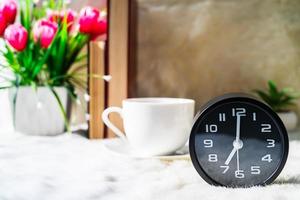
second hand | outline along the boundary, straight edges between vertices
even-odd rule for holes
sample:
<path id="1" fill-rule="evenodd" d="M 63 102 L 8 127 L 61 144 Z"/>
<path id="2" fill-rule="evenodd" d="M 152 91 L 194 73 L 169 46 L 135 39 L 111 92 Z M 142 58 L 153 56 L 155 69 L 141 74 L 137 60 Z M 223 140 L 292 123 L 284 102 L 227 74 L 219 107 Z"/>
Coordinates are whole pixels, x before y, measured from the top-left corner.
<path id="1" fill-rule="evenodd" d="M 239 160 L 239 151 L 238 149 L 236 153 L 237 157 L 237 171 L 239 172 L 240 171 Z"/>

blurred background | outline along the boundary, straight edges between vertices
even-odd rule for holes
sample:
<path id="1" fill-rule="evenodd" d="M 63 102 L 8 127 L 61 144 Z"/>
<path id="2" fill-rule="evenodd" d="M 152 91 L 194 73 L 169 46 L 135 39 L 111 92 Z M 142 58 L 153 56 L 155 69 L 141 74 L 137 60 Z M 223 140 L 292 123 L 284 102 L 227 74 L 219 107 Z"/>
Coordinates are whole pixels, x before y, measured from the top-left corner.
<path id="1" fill-rule="evenodd" d="M 162 96 L 191 98 L 196 100 L 198 109 L 203 104 L 213 97 L 230 92 L 244 92 L 252 94 L 255 89 L 266 90 L 268 80 L 273 80 L 279 88 L 292 88 L 296 91 L 300 91 L 300 1 L 290 0 L 240 0 L 184 0 L 133 0 L 129 2 L 135 5 L 131 11 L 135 13 L 134 20 L 135 26 L 134 39 L 135 43 L 133 47 L 134 61 L 128 68 L 134 69 L 134 79 L 130 85 L 131 97 L 145 97 Z M 6 91 L 0 91 L 0 130 L 12 128 L 12 121 L 9 114 L 10 110 Z M 74 0 L 69 2 L 71 7 L 77 11 L 86 5 L 94 6 L 100 9 L 105 9 L 109 4 L 104 0 Z M 78 122 L 85 121 L 84 112 L 72 112 Z M 300 100 L 295 100 L 296 105 L 300 104 Z M 119 82 L 119 80 L 113 77 L 113 81 Z M 299 112 L 296 106 L 292 109 Z"/>
<path id="2" fill-rule="evenodd" d="M 249 1 L 245 0 L 238 1 L 234 0 L 188 0 L 184 1 L 178 0 L 135 0 L 137 7 L 137 39 L 136 62 L 137 74 L 135 96 L 175 96 L 188 97 L 196 100 L 198 107 L 216 95 L 221 95 L 228 92 L 243 92 L 252 93 L 252 89 L 263 89 L 267 87 L 267 81 L 271 79 L 281 87 L 290 87 L 300 90 L 300 1 L 288 0 L 253 0 Z"/>

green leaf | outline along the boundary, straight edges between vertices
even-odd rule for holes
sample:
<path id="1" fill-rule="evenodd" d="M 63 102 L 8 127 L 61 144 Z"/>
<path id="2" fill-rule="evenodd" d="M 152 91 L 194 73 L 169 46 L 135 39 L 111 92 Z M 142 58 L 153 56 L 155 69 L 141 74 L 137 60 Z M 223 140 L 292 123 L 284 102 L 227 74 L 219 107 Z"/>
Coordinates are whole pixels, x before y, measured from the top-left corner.
<path id="1" fill-rule="evenodd" d="M 42 68 L 46 62 L 49 56 L 53 50 L 54 45 L 56 40 L 57 40 L 57 34 L 56 34 L 51 45 L 48 48 L 45 53 L 39 61 L 37 65 L 35 67 L 33 71 L 32 77 L 35 78 L 40 72 Z"/>
<path id="2" fill-rule="evenodd" d="M 11 85 L 9 86 L 0 86 L 0 90 L 12 88 L 14 86 Z"/>
<path id="3" fill-rule="evenodd" d="M 63 68 L 64 59 L 66 52 L 68 37 L 67 25 L 66 23 L 62 23 L 62 29 L 59 34 L 58 45 L 58 49 L 57 56 L 55 58 L 57 62 L 55 66 L 55 67 L 57 74 L 58 75 L 59 75 L 64 71 Z"/>
<path id="4" fill-rule="evenodd" d="M 276 84 L 271 80 L 269 80 L 268 83 L 270 95 L 271 97 L 276 99 L 276 97 L 277 99 L 279 95 Z"/>
<path id="5" fill-rule="evenodd" d="M 71 133 L 71 131 L 68 118 L 66 111 L 64 108 L 60 98 L 55 90 L 55 88 L 51 86 L 48 86 L 49 90 L 50 89 L 54 96 L 59 106 L 61 112 L 63 116 L 65 123 L 65 127 L 68 133 Z"/>
<path id="6" fill-rule="evenodd" d="M 20 6 L 21 10 L 20 12 L 21 20 L 20 20 L 22 25 L 25 27 L 28 32 L 29 33 L 30 33 L 31 19 L 31 12 L 32 4 L 31 0 L 22 0 L 24 1 L 20 1 Z"/>
<path id="7" fill-rule="evenodd" d="M 85 61 L 87 60 L 87 54 L 81 54 L 83 55 L 78 55 L 75 60 L 75 63 Z"/>
<path id="8" fill-rule="evenodd" d="M 256 90 L 254 91 L 257 95 L 258 94 L 259 97 L 266 102 L 269 103 L 271 102 L 268 94 L 261 90 Z"/>
<path id="9" fill-rule="evenodd" d="M 17 72 L 20 70 L 20 66 L 16 58 L 14 53 L 13 53 L 10 48 L 6 43 L 5 48 L 6 48 L 6 52 L 1 52 L 4 56 L 8 64 L 8 66 L 12 71 Z"/>
<path id="10" fill-rule="evenodd" d="M 50 9 L 55 9 L 56 4 L 55 0 L 48 0 L 48 5 Z"/>
<path id="11" fill-rule="evenodd" d="M 18 77 L 16 77 L 15 88 L 15 90 L 13 96 L 13 101 L 12 99 L 13 105 L 13 124 L 15 128 L 16 126 L 16 105 L 17 99 L 19 88 L 19 81 Z"/>
<path id="12" fill-rule="evenodd" d="M 253 91 L 264 101 L 274 109 L 272 110 L 278 111 L 282 111 L 291 109 L 292 106 L 296 106 L 295 101 L 297 99 L 300 97 L 300 93 L 294 92 L 295 91 L 291 88 L 284 88 L 280 90 L 278 90 L 277 86 L 274 81 L 270 80 L 268 82 L 268 91 L 258 90 Z"/>

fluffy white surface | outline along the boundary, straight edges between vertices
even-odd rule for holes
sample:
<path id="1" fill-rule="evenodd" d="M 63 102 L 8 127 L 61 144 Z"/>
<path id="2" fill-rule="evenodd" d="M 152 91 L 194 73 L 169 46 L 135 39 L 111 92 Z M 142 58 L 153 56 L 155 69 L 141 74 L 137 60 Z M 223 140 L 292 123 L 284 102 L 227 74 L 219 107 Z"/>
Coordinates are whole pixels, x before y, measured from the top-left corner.
<path id="1" fill-rule="evenodd" d="M 178 161 L 171 163 L 163 163 L 157 160 L 138 160 L 112 155 L 103 148 L 101 141 L 90 141 L 78 135 L 63 135 L 55 137 L 32 137 L 14 133 L 0 139 L 0 200 L 64 200 L 131 199 L 147 199 L 151 200 L 162 199 L 195 199 L 212 200 L 216 199 L 231 200 L 244 199 L 267 200 L 272 199 L 279 200 L 283 199 L 300 200 L 300 141 L 291 141 L 290 146 L 290 155 L 286 167 L 274 184 L 266 187 L 256 187 L 248 189 L 231 189 L 220 187 L 214 187 L 207 184 L 200 178 L 189 161 Z"/>

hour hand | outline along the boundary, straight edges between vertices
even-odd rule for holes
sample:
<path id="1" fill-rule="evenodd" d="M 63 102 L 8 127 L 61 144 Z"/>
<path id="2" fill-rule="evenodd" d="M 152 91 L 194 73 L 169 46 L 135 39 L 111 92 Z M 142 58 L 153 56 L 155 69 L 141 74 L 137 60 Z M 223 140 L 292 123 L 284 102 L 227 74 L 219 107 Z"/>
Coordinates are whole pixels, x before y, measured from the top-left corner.
<path id="1" fill-rule="evenodd" d="M 231 152 L 225 162 L 225 165 L 228 165 L 232 159 L 237 150 L 241 149 L 243 146 L 243 142 L 240 140 L 236 141 L 236 139 L 233 143 L 233 148 Z"/>
<path id="2" fill-rule="evenodd" d="M 237 150 L 238 149 L 234 147 L 228 157 L 225 162 L 225 165 L 228 165 L 232 159 L 235 154 Z"/>

